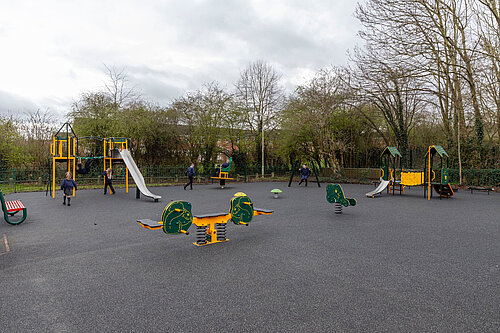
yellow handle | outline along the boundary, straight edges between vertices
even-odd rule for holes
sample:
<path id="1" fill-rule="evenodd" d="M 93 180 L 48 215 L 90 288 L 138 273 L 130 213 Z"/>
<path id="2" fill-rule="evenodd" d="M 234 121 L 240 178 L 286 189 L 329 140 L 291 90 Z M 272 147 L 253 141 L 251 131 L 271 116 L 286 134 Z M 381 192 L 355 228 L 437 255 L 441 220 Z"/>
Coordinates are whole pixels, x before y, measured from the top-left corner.
<path id="1" fill-rule="evenodd" d="M 51 144 L 50 149 L 50 151 L 52 155 L 55 155 L 54 148 L 54 144 Z"/>
<path id="2" fill-rule="evenodd" d="M 431 170 L 433 174 L 433 179 L 432 177 L 431 181 L 434 181 L 435 177 L 435 173 L 434 170 Z"/>
<path id="3" fill-rule="evenodd" d="M 381 174 L 380 178 L 383 178 L 385 173 L 383 168 L 379 169 L 381 170 Z"/>

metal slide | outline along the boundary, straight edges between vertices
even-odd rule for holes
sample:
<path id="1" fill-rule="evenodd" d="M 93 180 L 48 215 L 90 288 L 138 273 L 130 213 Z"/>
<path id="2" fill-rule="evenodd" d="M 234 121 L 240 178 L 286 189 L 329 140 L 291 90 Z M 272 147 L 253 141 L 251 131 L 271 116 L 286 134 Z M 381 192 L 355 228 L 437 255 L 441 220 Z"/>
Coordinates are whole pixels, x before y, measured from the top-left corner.
<path id="1" fill-rule="evenodd" d="M 143 177 L 140 171 L 132 157 L 128 149 L 124 149 L 120 151 L 120 154 L 134 180 L 135 183 L 142 194 L 148 197 L 152 198 L 156 201 L 162 197 L 151 193 L 148 189 L 146 185 Z"/>
<path id="2" fill-rule="evenodd" d="M 386 180 L 380 179 L 380 183 L 376 189 L 370 192 L 366 193 L 367 198 L 368 197 L 372 197 L 372 198 L 376 195 L 380 194 L 388 185 L 391 182 Z"/>

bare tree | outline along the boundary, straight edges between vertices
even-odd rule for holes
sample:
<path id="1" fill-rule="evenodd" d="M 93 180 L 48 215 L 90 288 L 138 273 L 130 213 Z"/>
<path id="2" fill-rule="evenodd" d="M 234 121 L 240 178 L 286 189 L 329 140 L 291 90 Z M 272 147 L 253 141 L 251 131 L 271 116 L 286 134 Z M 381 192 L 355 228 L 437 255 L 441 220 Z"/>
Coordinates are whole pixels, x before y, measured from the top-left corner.
<path id="1" fill-rule="evenodd" d="M 130 82 L 125 68 L 117 68 L 114 66 L 108 66 L 104 64 L 104 65 L 108 80 L 104 84 L 104 89 L 105 93 L 109 96 L 112 102 L 116 109 L 119 109 L 123 107 L 127 104 L 136 101 L 139 97 L 139 95 L 135 88 L 136 87 L 130 87 Z"/>
<path id="2" fill-rule="evenodd" d="M 52 136 L 56 129 L 56 123 L 53 115 L 48 110 L 43 111 L 39 110 L 26 112 L 26 118 L 20 122 L 20 129 L 25 135 L 26 152 L 31 158 L 33 164 L 37 167 L 43 168 L 47 166 L 47 161 L 50 155 L 50 147 Z"/>
<path id="3" fill-rule="evenodd" d="M 252 132 L 254 136 L 260 144 L 257 144 L 257 155 L 260 149 L 260 157 L 262 168 L 262 175 L 264 175 L 264 166 L 265 162 L 264 149 L 264 143 L 265 131 L 269 131 L 275 128 L 278 122 L 278 115 L 284 99 L 283 89 L 280 85 L 281 74 L 280 76 L 271 65 L 263 61 L 259 60 L 248 65 L 242 72 L 239 80 L 236 85 L 236 94 L 240 107 L 244 113 L 247 125 Z"/>
<path id="4" fill-rule="evenodd" d="M 496 0 L 478 0 L 478 5 L 476 9 L 477 18 L 481 48 L 486 60 L 486 64 L 484 70 L 484 78 L 482 85 L 483 96 L 482 105 L 486 112 L 490 113 L 496 124 L 495 133 L 497 136 L 499 146 L 500 144 L 500 1 Z"/>
<path id="5" fill-rule="evenodd" d="M 217 82 L 212 82 L 204 85 L 201 89 L 178 99 L 172 104 L 171 109 L 177 111 L 181 116 L 181 123 L 185 125 L 189 134 L 187 138 L 190 148 L 190 157 L 191 161 L 196 161 L 200 155 L 203 164 L 207 166 L 214 160 L 218 152 L 218 141 L 220 140 L 224 122 L 224 116 L 228 111 L 232 104 L 232 95 L 227 93 Z"/>
<path id="6" fill-rule="evenodd" d="M 402 164 L 406 167 L 408 163 L 409 133 L 414 125 L 414 116 L 423 109 L 423 101 L 420 92 L 421 81 L 413 72 L 402 63 L 398 59 L 394 54 L 375 49 L 368 45 L 363 51 L 359 49 L 355 52 L 353 60 L 356 66 L 352 73 L 350 82 L 351 86 L 356 93 L 356 98 L 364 104 L 369 104 L 375 107 L 385 121 L 401 151 L 403 157 Z"/>
<path id="7" fill-rule="evenodd" d="M 349 113 L 350 107 L 346 102 L 351 93 L 348 87 L 342 79 L 343 72 L 342 68 L 329 68 L 318 71 L 314 78 L 304 85 L 298 87 L 295 92 L 289 99 L 283 113 L 281 128 L 285 152 L 289 154 L 296 153 L 314 159 L 319 165 L 323 164 L 332 168 L 335 172 L 339 170 L 345 152 L 352 141 L 353 137 L 350 133 L 353 129 L 355 121 L 349 121 L 353 115 Z M 340 163 L 336 155 L 340 154 Z"/>
<path id="8" fill-rule="evenodd" d="M 477 26 L 472 9 L 480 3 L 489 4 L 491 8 L 495 8 L 497 0 L 368 0 L 366 4 L 358 6 L 356 14 L 365 28 L 361 33 L 362 37 L 370 43 L 374 49 L 390 52 L 417 77 L 423 81 L 417 88 L 426 100 L 427 108 L 435 108 L 440 111 L 443 130 L 450 142 L 454 140 L 457 146 L 459 165 L 461 170 L 461 140 L 467 136 L 467 122 L 471 123 L 476 143 L 476 156 L 479 152 L 485 133 L 491 126 L 484 126 L 484 103 L 482 89 L 485 79 L 482 74 L 484 67 L 479 50 L 479 39 L 476 32 Z"/>

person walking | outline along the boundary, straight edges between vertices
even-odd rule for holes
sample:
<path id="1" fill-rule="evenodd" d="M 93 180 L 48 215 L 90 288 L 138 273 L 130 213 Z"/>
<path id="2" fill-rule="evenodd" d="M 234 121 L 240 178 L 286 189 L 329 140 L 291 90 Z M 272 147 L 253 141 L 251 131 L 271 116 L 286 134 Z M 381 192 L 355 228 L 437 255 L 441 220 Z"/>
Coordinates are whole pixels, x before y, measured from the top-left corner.
<path id="1" fill-rule="evenodd" d="M 190 190 L 192 190 L 193 179 L 195 175 L 194 167 L 194 163 L 191 163 L 190 167 L 188 167 L 187 171 L 184 173 L 189 177 L 189 181 L 188 183 L 184 185 L 184 190 L 186 190 L 187 186 L 190 186 Z"/>
<path id="2" fill-rule="evenodd" d="M 73 189 L 77 190 L 77 186 L 76 182 L 72 179 L 72 175 L 70 171 L 66 172 L 65 177 L 62 182 L 61 185 L 61 189 L 63 192 L 63 205 L 66 205 L 66 198 L 67 200 L 67 205 L 70 206 L 71 197 L 73 194 Z"/>
<path id="3" fill-rule="evenodd" d="M 113 179 L 112 173 L 112 169 L 110 168 L 108 168 L 104 173 L 105 179 L 104 177 L 105 182 L 104 193 L 105 196 L 107 193 L 107 189 L 109 186 L 112 195 L 116 194 L 113 186 L 112 183 L 112 177 Z"/>

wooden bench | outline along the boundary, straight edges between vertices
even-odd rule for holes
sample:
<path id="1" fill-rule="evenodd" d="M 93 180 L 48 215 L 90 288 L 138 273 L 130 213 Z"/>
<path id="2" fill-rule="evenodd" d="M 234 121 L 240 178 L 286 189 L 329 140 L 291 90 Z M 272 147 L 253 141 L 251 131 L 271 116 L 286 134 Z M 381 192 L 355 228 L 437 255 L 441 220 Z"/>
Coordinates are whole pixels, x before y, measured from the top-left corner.
<path id="1" fill-rule="evenodd" d="M 27 211 L 26 207 L 22 204 L 22 202 L 18 200 L 10 201 L 5 201 L 2 191 L 0 189 L 0 199 L 2 207 L 2 209 L 4 213 L 4 219 L 5 219 L 7 223 L 15 225 L 24 222 L 27 216 Z M 21 219 L 17 221 L 12 221 L 10 218 L 22 210 L 23 214 L 23 215 Z"/>
<path id="2" fill-rule="evenodd" d="M 490 187 L 479 187 L 471 186 L 467 188 L 471 191 L 471 194 L 473 194 L 473 191 L 487 191 L 487 192 L 489 196 L 490 191 L 494 191 L 494 189 Z"/>

